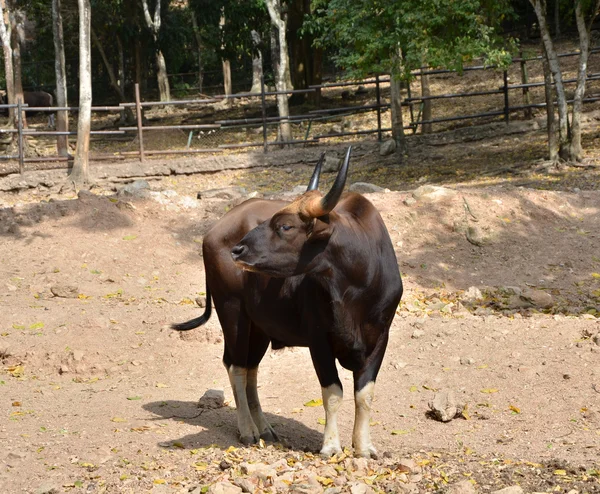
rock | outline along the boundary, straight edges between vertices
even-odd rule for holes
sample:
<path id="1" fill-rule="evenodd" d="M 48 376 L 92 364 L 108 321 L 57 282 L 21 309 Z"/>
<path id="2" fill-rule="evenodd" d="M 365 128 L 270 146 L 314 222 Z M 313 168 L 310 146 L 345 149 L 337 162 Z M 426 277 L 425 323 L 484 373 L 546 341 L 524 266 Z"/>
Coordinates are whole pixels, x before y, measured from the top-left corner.
<path id="1" fill-rule="evenodd" d="M 474 359 L 469 357 L 460 357 L 460 364 L 463 365 L 471 365 L 474 363 Z"/>
<path id="2" fill-rule="evenodd" d="M 599 333 L 595 335 L 594 335 L 592 339 L 592 340 L 595 344 L 600 346 L 600 333 Z"/>
<path id="3" fill-rule="evenodd" d="M 195 300 L 196 304 L 201 308 L 205 308 L 206 306 L 206 297 L 204 296 L 202 297 L 196 297 Z"/>
<path id="4" fill-rule="evenodd" d="M 150 188 L 150 184 L 145 180 L 136 180 L 120 189 L 117 193 L 117 195 L 121 196 L 125 196 L 146 197 L 146 191 Z"/>
<path id="5" fill-rule="evenodd" d="M 403 204 L 409 207 L 414 205 L 417 202 L 415 198 L 413 197 L 408 197 L 403 200 Z"/>
<path id="6" fill-rule="evenodd" d="M 450 485 L 446 491 L 446 494 L 476 494 L 476 490 L 474 486 L 469 480 L 463 480 Z"/>
<path id="7" fill-rule="evenodd" d="M 370 183 L 362 182 L 356 182 L 351 184 L 348 190 L 351 192 L 355 192 L 363 194 L 366 193 L 372 193 L 383 192 L 386 190 L 379 186 Z"/>
<path id="8" fill-rule="evenodd" d="M 524 493 L 523 489 L 519 486 L 518 485 L 513 486 L 506 487 L 500 490 L 492 491 L 492 494 L 524 494 Z"/>
<path id="9" fill-rule="evenodd" d="M 421 472 L 421 467 L 419 467 L 415 461 L 409 458 L 405 458 L 400 460 L 399 460 L 396 466 L 396 469 L 401 471 L 405 473 L 413 474 Z"/>
<path id="10" fill-rule="evenodd" d="M 425 331 L 424 331 L 420 329 L 415 329 L 417 330 L 414 330 L 411 336 L 411 338 L 416 339 L 418 339 L 425 335 Z"/>
<path id="11" fill-rule="evenodd" d="M 210 409 L 215 409 L 220 408 L 224 406 L 224 390 L 208 389 L 204 394 L 199 400 L 197 405 L 199 408 Z"/>
<path id="12" fill-rule="evenodd" d="M 250 479 L 239 477 L 238 477 L 234 479 L 234 484 L 242 489 L 242 492 L 247 493 L 251 493 L 255 492 L 258 486 L 258 483 L 253 483 Z"/>
<path id="13" fill-rule="evenodd" d="M 225 188 L 210 189 L 204 191 L 198 192 L 197 197 L 199 199 L 208 199 L 213 198 L 224 199 L 228 200 L 237 199 L 243 197 L 247 195 L 246 189 L 242 187 L 227 187 Z"/>
<path id="14" fill-rule="evenodd" d="M 353 494 L 367 494 L 374 493 L 374 490 L 369 486 L 365 484 L 356 482 L 354 482 L 350 484 L 350 493 Z"/>
<path id="15" fill-rule="evenodd" d="M 387 139 L 387 140 L 381 143 L 379 151 L 380 156 L 386 156 L 390 155 L 394 153 L 397 147 L 396 141 L 393 139 Z"/>
<path id="16" fill-rule="evenodd" d="M 433 400 L 429 402 L 429 407 L 431 411 L 431 415 L 437 420 L 444 422 L 448 422 L 461 415 L 464 407 L 464 405 L 457 402 L 453 391 L 449 390 L 442 390 L 434 395 Z"/>
<path id="17" fill-rule="evenodd" d="M 255 477 L 263 481 L 268 479 L 277 477 L 277 471 L 270 466 L 263 463 L 247 463 L 245 462 L 240 464 L 241 472 L 252 477 Z"/>
<path id="18" fill-rule="evenodd" d="M 64 284 L 58 284 L 51 287 L 50 290 L 55 297 L 66 298 L 77 298 L 79 294 L 79 290 L 77 286 Z"/>
<path id="19" fill-rule="evenodd" d="M 59 487 L 55 485 L 49 484 L 44 484 L 34 491 L 34 494 L 58 494 L 60 491 Z"/>
<path id="20" fill-rule="evenodd" d="M 476 226 L 468 226 L 465 233 L 467 240 L 472 244 L 478 246 L 482 246 L 488 242 L 489 238 L 483 231 L 480 227 Z"/>
<path id="21" fill-rule="evenodd" d="M 477 301 L 483 299 L 483 295 L 480 289 L 474 286 L 472 286 L 467 289 L 463 295 L 463 300 L 471 302 Z"/>
<path id="22" fill-rule="evenodd" d="M 307 189 L 307 186 L 303 185 L 297 185 L 292 189 L 291 194 L 296 195 L 300 195 L 305 193 Z"/>
<path id="23" fill-rule="evenodd" d="M 340 134 L 344 131 L 343 130 L 342 124 L 333 124 L 330 128 L 328 132 L 329 135 L 336 134 Z"/>
<path id="24" fill-rule="evenodd" d="M 529 303 L 533 306 L 540 308 L 549 308 L 553 306 L 554 302 L 551 294 L 541 290 L 537 290 L 529 288 L 525 288 L 522 292 L 520 298 Z"/>
<path id="25" fill-rule="evenodd" d="M 330 154 L 326 154 L 324 162 L 322 166 L 322 172 L 327 173 L 336 173 L 341 166 L 342 160 L 336 156 Z"/>
<path id="26" fill-rule="evenodd" d="M 437 202 L 454 198 L 458 193 L 454 190 L 439 186 L 429 185 L 423 185 L 412 192 L 413 196 L 417 201 L 430 202 L 430 203 Z"/>
<path id="27" fill-rule="evenodd" d="M 211 494 L 238 494 L 243 492 L 241 488 L 231 483 L 222 481 L 223 482 L 218 482 L 210 486 L 207 492 Z"/>

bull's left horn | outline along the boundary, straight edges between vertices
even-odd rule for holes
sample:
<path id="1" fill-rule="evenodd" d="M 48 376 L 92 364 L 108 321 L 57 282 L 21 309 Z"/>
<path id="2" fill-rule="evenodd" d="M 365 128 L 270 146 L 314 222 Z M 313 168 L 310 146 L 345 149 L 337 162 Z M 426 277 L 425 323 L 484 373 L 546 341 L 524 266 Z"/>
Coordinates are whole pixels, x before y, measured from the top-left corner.
<path id="1" fill-rule="evenodd" d="M 320 202 L 321 215 L 329 213 L 337 204 L 342 194 L 346 181 L 352 147 L 349 146 L 343 163 L 339 171 L 332 187 L 325 197 L 322 198 Z"/>
<path id="2" fill-rule="evenodd" d="M 308 185 L 307 190 L 308 191 L 316 190 L 318 187 L 320 176 L 322 165 L 324 161 L 325 156 L 325 152 L 323 152 L 315 166 L 314 170 Z"/>

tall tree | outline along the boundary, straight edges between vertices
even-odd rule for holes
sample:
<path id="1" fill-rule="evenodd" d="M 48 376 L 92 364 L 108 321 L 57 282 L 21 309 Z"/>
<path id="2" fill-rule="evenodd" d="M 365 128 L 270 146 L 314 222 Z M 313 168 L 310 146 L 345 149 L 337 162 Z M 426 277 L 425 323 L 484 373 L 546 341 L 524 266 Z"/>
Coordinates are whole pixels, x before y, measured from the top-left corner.
<path id="1" fill-rule="evenodd" d="M 570 123 L 567 101 L 561 67 L 547 21 L 547 5 L 545 0 L 530 0 L 538 20 L 542 42 L 544 48 L 543 53 L 547 60 L 554 81 L 557 100 L 558 118 L 558 157 L 569 162 L 580 162 L 583 157 L 583 150 L 581 144 L 581 116 L 582 102 L 585 92 L 590 44 L 590 35 L 591 27 L 600 7 L 600 0 L 575 0 L 575 7 L 574 11 L 580 46 L 577 81 L 574 95 Z M 549 154 L 553 156 L 552 148 Z M 549 139 L 549 143 L 553 140 Z"/>
<path id="2" fill-rule="evenodd" d="M 277 100 L 279 116 L 282 120 L 280 121 L 279 130 L 281 141 L 292 141 L 292 136 L 291 127 L 288 119 L 289 115 L 289 111 L 288 96 L 285 92 L 289 89 L 287 82 L 290 73 L 289 69 L 288 54 L 286 36 L 286 22 L 282 14 L 281 4 L 280 0 L 265 0 L 272 24 L 277 29 L 279 48 L 279 66 L 276 75 Z"/>
<path id="3" fill-rule="evenodd" d="M 501 65 L 509 60 L 511 54 L 503 45 L 500 37 L 495 35 L 494 26 L 498 25 L 509 8 L 509 1 L 470 0 L 465 2 L 441 2 L 437 0 L 396 0 L 392 2 L 373 2 L 369 0 L 314 0 L 312 17 L 306 28 L 315 33 L 317 46 L 326 46 L 334 52 L 334 61 L 353 76 L 362 77 L 374 73 L 392 73 L 392 78 L 407 81 L 411 80 L 413 72 L 421 67 L 425 61 L 430 67 L 442 67 L 461 70 L 464 63 L 474 56 L 485 56 L 487 64 Z M 393 120 L 393 133 L 402 152 L 400 117 Z M 399 97 L 400 91 L 392 91 L 392 98 Z M 392 101 L 393 107 L 400 108 L 399 103 Z"/>
<path id="4" fill-rule="evenodd" d="M 171 99 L 170 94 L 170 87 L 168 79 L 165 59 L 159 43 L 159 36 L 161 25 L 161 0 L 155 0 L 155 7 L 153 17 L 150 13 L 148 5 L 148 0 L 142 0 L 143 11 L 146 24 L 151 33 L 155 46 L 155 52 L 157 71 L 157 78 L 160 97 L 160 101 L 168 101 Z"/>
<path id="5" fill-rule="evenodd" d="M 56 101 L 58 107 L 67 107 L 67 84 L 65 55 L 63 25 L 61 10 L 61 0 L 52 0 L 53 35 L 55 54 Z M 57 111 L 57 132 L 68 132 L 68 111 Z M 61 156 L 68 156 L 68 135 L 57 136 L 57 153 Z"/>
<path id="6" fill-rule="evenodd" d="M 73 167 L 69 176 L 75 187 L 80 189 L 89 183 L 89 157 L 91 122 L 92 85 L 91 78 L 91 11 L 90 0 L 77 0 L 79 15 L 79 106 L 77 144 Z"/>
<path id="7" fill-rule="evenodd" d="M 0 36 L 3 48 L 7 99 L 8 104 L 15 104 L 14 76 L 11 39 L 11 26 L 10 22 L 7 22 L 10 15 L 9 5 L 5 4 L 5 0 L 0 0 Z M 13 108 L 9 108 L 9 125 L 14 126 L 15 118 L 15 112 Z"/>
<path id="8" fill-rule="evenodd" d="M 196 13 L 193 9 L 190 13 L 191 17 L 192 25 L 197 48 L 198 70 L 197 84 L 199 93 L 203 93 L 204 67 L 203 58 L 203 54 L 204 48 Z"/>
<path id="9" fill-rule="evenodd" d="M 12 5 L 10 9 L 9 16 L 11 27 L 11 42 L 13 62 L 14 90 L 15 101 L 24 102 L 24 96 L 22 80 L 22 66 L 21 49 L 25 39 L 25 22 L 26 18 L 25 13 L 22 9 L 17 6 L 15 1 L 11 0 Z M 21 117 L 23 126 L 27 127 L 26 111 L 23 111 Z"/>

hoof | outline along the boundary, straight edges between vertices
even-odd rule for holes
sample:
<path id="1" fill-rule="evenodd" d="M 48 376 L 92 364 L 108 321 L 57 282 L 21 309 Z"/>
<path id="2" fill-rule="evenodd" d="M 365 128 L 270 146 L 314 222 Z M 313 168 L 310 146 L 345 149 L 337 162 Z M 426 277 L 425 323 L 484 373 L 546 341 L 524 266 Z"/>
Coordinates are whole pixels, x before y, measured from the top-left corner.
<path id="1" fill-rule="evenodd" d="M 377 460 L 378 458 L 378 454 L 376 449 L 372 446 L 371 445 L 368 449 L 360 450 L 355 449 L 354 456 L 359 457 L 368 458 Z"/>
<path id="2" fill-rule="evenodd" d="M 321 449 L 320 454 L 321 455 L 328 458 L 334 455 L 343 453 L 342 452 L 342 450 L 340 446 L 334 446 L 328 445 L 330 446 L 325 446 Z"/>
<path id="3" fill-rule="evenodd" d="M 260 439 L 262 439 L 267 443 L 275 443 L 279 442 L 279 439 L 276 433 L 271 429 L 267 429 L 260 435 Z"/>
<path id="4" fill-rule="evenodd" d="M 245 445 L 247 446 L 255 444 L 258 442 L 258 438 L 254 435 L 248 435 L 244 436 L 240 436 L 240 442 Z"/>

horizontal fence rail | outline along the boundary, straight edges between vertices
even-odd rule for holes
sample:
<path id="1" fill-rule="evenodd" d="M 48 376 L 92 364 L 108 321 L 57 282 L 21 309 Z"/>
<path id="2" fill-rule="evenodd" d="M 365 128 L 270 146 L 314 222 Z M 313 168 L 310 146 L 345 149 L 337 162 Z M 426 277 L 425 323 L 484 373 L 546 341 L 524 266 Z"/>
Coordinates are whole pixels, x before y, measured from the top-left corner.
<path id="1" fill-rule="evenodd" d="M 128 126 L 119 126 L 111 130 L 91 130 L 91 136 L 132 136 L 132 142 L 137 141 L 137 150 L 132 151 L 126 150 L 115 153 L 90 153 L 90 161 L 119 160 L 138 158 L 142 163 L 147 155 L 189 155 L 203 153 L 220 153 L 226 150 L 262 147 L 265 153 L 271 146 L 314 144 L 326 139 L 376 134 L 379 141 L 393 130 L 382 123 L 382 114 L 389 111 L 391 105 L 382 98 L 382 86 L 388 87 L 391 80 L 390 75 L 377 76 L 365 80 L 345 81 L 310 86 L 306 89 L 283 91 L 267 91 L 263 79 L 259 93 L 246 92 L 172 101 L 140 101 L 139 86 L 135 85 L 135 101 L 116 105 L 91 107 L 93 112 L 122 113 L 135 109 L 136 124 Z M 405 89 L 408 93 L 401 103 L 403 107 L 409 109 L 410 123 L 403 126 L 414 133 L 424 125 L 499 117 L 508 122 L 512 113 L 525 112 L 526 118 L 531 118 L 531 109 L 546 107 L 546 102 L 531 103 L 528 90 L 543 86 L 545 82 L 528 82 L 526 63 L 540 61 L 542 56 L 526 57 L 513 58 L 512 63 L 521 65 L 521 84 L 509 84 L 508 70 L 501 71 L 502 85 L 494 89 L 429 95 L 412 96 L 409 84 Z M 244 118 L 218 118 L 218 110 L 212 123 L 164 125 L 152 125 L 144 121 L 143 110 L 151 107 L 168 108 L 178 106 L 192 108 L 224 102 L 237 99 L 256 99 L 260 105 L 260 116 Z M 272 102 L 278 95 L 319 94 L 323 90 L 351 87 L 360 87 L 375 86 L 375 100 L 371 100 L 362 105 L 353 104 L 330 108 L 318 108 L 301 114 L 284 117 L 267 115 L 267 98 Z M 0 142 L 8 138 L 16 144 L 15 153 L 0 155 L 0 160 L 19 160 L 19 173 L 25 173 L 24 163 L 43 162 L 72 162 L 73 156 L 25 157 L 24 140 L 31 136 L 76 136 L 77 131 L 36 130 L 24 127 L 23 113 L 33 113 L 78 112 L 80 108 L 71 106 L 57 107 L 31 107 L 21 102 L 14 104 L 0 104 L 0 111 L 15 110 L 16 120 L 14 128 L 0 128 Z M 474 98 L 494 95 L 503 95 L 503 102 L 499 108 L 481 112 L 443 116 L 426 120 L 421 118 L 423 106 L 426 102 L 464 98 Z M 342 128 L 338 131 L 325 133 L 314 128 L 312 124 L 375 111 L 377 124 L 373 129 L 350 130 Z M 145 149 L 144 136 L 147 131 L 169 131 L 173 130 L 188 131 L 187 145 L 182 149 Z M 239 142 L 230 142 L 194 148 L 190 145 L 195 131 L 199 138 L 206 138 L 211 132 L 255 128 L 260 141 L 247 140 L 244 136 L 237 136 Z M 270 139 L 268 129 L 285 122 L 297 126 L 306 126 L 303 138 L 296 138 L 286 141 Z M 457 73 L 453 70 L 424 68 L 412 73 L 416 77 Z M 477 65 L 463 68 L 463 72 L 484 71 L 498 72 L 495 67 Z M 521 91 L 524 104 L 511 105 L 509 95 L 513 91 Z M 600 73 L 588 73 L 586 82 L 600 81 Z M 600 101 L 600 97 L 592 95 L 583 99 L 585 103 Z M 567 79 L 562 82 L 566 85 L 576 83 L 577 79 Z M 578 52 L 559 54 L 564 57 L 578 56 Z M 591 54 L 600 53 L 599 47 L 591 50 Z M 414 106 L 418 107 L 418 116 L 414 115 Z"/>

